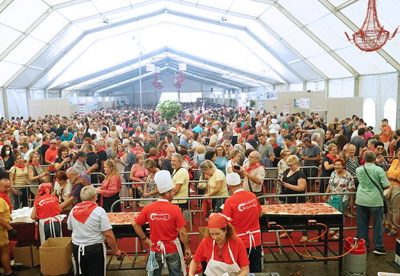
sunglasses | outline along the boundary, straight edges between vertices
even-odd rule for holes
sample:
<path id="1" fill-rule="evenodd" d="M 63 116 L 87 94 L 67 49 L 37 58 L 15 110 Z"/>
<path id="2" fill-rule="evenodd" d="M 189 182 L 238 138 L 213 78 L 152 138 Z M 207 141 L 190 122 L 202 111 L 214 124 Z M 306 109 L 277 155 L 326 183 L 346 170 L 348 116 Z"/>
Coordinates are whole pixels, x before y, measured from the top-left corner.
<path id="1" fill-rule="evenodd" d="M 377 150 L 383 150 L 384 148 L 379 147 L 377 148 L 375 149 Z"/>
<path id="2" fill-rule="evenodd" d="M 52 144 L 57 144 L 55 143 L 49 143 Z"/>

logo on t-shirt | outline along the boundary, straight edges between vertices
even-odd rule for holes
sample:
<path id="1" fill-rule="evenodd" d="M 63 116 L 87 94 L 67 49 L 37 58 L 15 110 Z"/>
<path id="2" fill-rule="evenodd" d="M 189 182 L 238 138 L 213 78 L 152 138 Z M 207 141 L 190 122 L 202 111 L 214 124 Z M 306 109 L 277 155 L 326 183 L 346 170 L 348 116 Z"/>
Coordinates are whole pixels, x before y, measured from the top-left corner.
<path id="1" fill-rule="evenodd" d="M 170 215 L 168 214 L 157 213 L 153 213 L 150 215 L 150 219 L 152 220 L 167 221 L 170 219 Z"/>
<path id="2" fill-rule="evenodd" d="M 51 197 L 49 198 L 44 199 L 40 201 L 39 202 L 39 206 L 42 206 L 49 203 L 56 202 L 58 203 L 58 199 L 55 197 Z"/>
<path id="3" fill-rule="evenodd" d="M 238 210 L 241 212 L 245 210 L 249 209 L 253 207 L 257 207 L 256 199 L 252 199 L 254 200 L 247 201 L 238 205 Z"/>

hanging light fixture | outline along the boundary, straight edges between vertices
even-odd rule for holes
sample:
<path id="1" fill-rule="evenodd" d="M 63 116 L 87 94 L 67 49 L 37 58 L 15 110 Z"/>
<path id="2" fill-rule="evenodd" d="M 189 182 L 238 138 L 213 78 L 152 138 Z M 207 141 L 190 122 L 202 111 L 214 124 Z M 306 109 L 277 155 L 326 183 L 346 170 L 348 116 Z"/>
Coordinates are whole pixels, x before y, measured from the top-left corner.
<path id="1" fill-rule="evenodd" d="M 153 86 L 159 90 L 160 90 L 165 86 L 162 86 L 161 82 L 158 80 L 157 73 L 155 73 L 155 78 L 153 82 L 152 83 Z"/>
<path id="2" fill-rule="evenodd" d="M 378 18 L 376 6 L 376 0 L 369 0 L 368 5 L 368 9 L 365 21 L 361 29 L 352 35 L 352 39 L 350 39 L 349 35 L 345 32 L 348 39 L 351 43 L 355 43 L 356 46 L 360 49 L 367 52 L 372 52 L 378 50 L 384 46 L 388 40 L 391 40 L 396 34 L 398 29 L 397 27 L 392 36 L 390 36 L 390 31 L 384 30 L 384 26 L 381 26 Z"/>

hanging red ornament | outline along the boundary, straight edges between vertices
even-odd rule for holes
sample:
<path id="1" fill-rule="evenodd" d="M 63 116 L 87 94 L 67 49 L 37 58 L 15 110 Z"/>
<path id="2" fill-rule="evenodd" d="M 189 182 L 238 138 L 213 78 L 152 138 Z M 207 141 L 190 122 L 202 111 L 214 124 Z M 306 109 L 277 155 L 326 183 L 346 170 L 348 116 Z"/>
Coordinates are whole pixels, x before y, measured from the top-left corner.
<path id="1" fill-rule="evenodd" d="M 184 85 L 178 82 L 177 82 L 173 84 L 175 85 L 174 86 L 178 89 L 182 87 Z"/>
<path id="2" fill-rule="evenodd" d="M 158 80 L 157 73 L 155 73 L 155 78 L 153 82 L 152 83 L 153 86 L 158 89 L 161 90 L 163 87 L 160 81 Z"/>
<path id="3" fill-rule="evenodd" d="M 355 43 L 358 48 L 364 51 L 368 52 L 372 52 L 378 50 L 384 46 L 388 40 L 391 40 L 396 34 L 398 29 L 397 27 L 392 36 L 391 37 L 389 31 L 384 30 L 384 26 L 381 26 L 379 22 L 376 7 L 376 0 L 369 0 L 368 7 L 367 15 L 363 25 L 361 29 L 352 35 L 353 39 L 350 39 L 349 35 L 345 32 L 348 39 L 351 43 Z"/>
<path id="4" fill-rule="evenodd" d="M 178 73 L 179 74 L 175 76 L 175 78 L 176 82 L 181 83 L 183 83 L 186 79 L 187 78 L 183 73 L 181 69 Z"/>

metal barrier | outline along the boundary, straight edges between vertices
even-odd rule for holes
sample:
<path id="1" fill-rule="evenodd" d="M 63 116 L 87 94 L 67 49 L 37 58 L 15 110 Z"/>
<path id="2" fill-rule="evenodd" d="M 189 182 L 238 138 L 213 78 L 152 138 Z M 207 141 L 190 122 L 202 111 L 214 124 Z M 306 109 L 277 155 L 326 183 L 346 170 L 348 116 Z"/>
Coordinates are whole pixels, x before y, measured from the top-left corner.
<path id="1" fill-rule="evenodd" d="M 394 226 L 395 225 L 398 228 L 400 228 L 400 225 L 398 225 L 398 220 L 396 223 L 393 219 L 393 209 L 394 199 L 398 196 L 400 195 L 400 191 L 398 192 L 391 197 L 391 200 L 389 206 L 389 211 L 388 209 L 389 213 L 386 215 L 390 215 L 390 220 Z M 399 210 L 396 211 L 399 212 Z"/>

